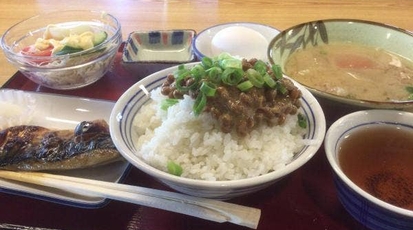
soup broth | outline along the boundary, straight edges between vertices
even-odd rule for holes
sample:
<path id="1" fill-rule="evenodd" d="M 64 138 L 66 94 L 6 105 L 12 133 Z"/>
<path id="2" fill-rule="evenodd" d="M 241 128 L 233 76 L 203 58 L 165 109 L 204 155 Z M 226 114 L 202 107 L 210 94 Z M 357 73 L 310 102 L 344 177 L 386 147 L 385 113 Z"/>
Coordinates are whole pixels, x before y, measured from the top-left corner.
<path id="1" fill-rule="evenodd" d="M 381 49 L 348 43 L 331 43 L 298 50 L 291 55 L 286 62 L 285 67 L 285 73 L 292 78 L 305 85 L 321 91 L 349 98 L 373 101 L 404 101 L 409 100 L 410 93 L 406 90 L 406 86 L 413 86 L 413 62 L 404 58 Z"/>
<path id="2" fill-rule="evenodd" d="M 364 128 L 352 133 L 341 142 L 338 155 L 339 159 L 339 164 L 344 173 L 357 185 L 364 190 L 377 198 L 386 202 L 402 208 L 413 210 L 413 131 L 401 128 L 391 127 L 383 125 L 384 126 Z"/>

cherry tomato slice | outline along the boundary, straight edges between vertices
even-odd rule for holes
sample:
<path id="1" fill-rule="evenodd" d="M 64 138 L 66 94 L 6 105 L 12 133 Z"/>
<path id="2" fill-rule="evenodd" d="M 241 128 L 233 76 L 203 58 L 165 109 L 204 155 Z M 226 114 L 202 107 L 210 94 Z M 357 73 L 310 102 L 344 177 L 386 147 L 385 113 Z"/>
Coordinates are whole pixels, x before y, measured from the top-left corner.
<path id="1" fill-rule="evenodd" d="M 33 45 L 25 47 L 21 51 L 21 53 L 25 55 L 36 56 L 51 56 L 53 48 L 54 47 L 50 46 L 46 49 L 42 50 L 39 50 L 34 47 L 34 45 Z"/>

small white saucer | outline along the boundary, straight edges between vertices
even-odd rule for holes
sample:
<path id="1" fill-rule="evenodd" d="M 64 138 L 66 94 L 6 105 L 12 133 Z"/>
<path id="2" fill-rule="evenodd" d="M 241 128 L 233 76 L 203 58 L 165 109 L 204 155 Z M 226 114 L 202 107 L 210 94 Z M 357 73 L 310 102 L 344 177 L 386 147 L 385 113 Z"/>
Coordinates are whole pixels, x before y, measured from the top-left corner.
<path id="1" fill-rule="evenodd" d="M 229 23 L 216 25 L 208 28 L 202 31 L 196 36 L 194 44 L 194 53 L 200 61 L 204 56 L 211 57 L 216 56 L 216 52 L 213 51 L 212 47 L 213 39 L 216 34 L 224 29 L 227 29 L 231 27 L 245 27 L 248 29 L 254 30 L 263 36 L 267 42 L 264 46 L 257 44 L 256 48 L 257 47 L 261 47 L 261 48 L 265 47 L 265 50 L 259 51 L 261 57 L 256 57 L 254 58 L 262 59 L 266 61 L 268 59 L 266 55 L 267 53 L 267 47 L 270 42 L 276 35 L 280 33 L 280 31 L 270 26 L 261 24 L 245 22 L 235 22 Z M 234 56 L 239 56 L 230 52 L 229 53 Z M 244 47 L 240 46 L 240 50 Z"/>

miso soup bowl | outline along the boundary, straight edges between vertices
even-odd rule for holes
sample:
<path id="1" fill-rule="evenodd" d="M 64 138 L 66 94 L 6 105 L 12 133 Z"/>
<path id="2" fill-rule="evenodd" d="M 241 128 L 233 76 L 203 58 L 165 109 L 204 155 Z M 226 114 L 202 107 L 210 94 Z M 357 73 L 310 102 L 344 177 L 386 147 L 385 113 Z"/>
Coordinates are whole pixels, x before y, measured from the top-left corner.
<path id="1" fill-rule="evenodd" d="M 382 125 L 398 127 L 413 131 L 413 113 L 391 110 L 362 110 L 347 115 L 334 122 L 327 131 L 324 144 L 325 151 L 330 165 L 332 169 L 334 182 L 337 191 L 338 197 L 340 201 L 349 214 L 362 224 L 371 229 L 380 230 L 396 229 L 401 230 L 413 229 L 413 211 L 398 207 L 383 201 L 371 195 L 352 182 L 346 175 L 340 167 L 338 156 L 338 151 L 340 147 L 340 143 L 351 133 L 365 127 L 383 126 Z"/>
<path id="2" fill-rule="evenodd" d="M 321 20 L 308 22 L 294 26 L 283 31 L 275 37 L 270 43 L 268 47 L 267 53 L 270 63 L 280 65 L 285 75 L 285 64 L 290 55 L 297 50 L 329 43 L 337 42 L 358 44 L 366 46 L 370 46 L 379 48 L 401 56 L 413 62 L 413 34 L 406 30 L 377 22 L 349 19 L 331 19 L 329 20 Z M 413 100 L 388 102 L 362 100 L 357 98 L 350 98 L 342 96 L 338 96 L 324 91 L 318 90 L 295 79 L 297 81 L 306 87 L 310 92 L 314 94 L 319 101 L 325 112 L 327 122 L 331 123 L 342 116 L 351 112 L 366 109 L 395 109 L 409 111 L 413 111 Z M 294 78 L 293 76 L 288 76 Z"/>

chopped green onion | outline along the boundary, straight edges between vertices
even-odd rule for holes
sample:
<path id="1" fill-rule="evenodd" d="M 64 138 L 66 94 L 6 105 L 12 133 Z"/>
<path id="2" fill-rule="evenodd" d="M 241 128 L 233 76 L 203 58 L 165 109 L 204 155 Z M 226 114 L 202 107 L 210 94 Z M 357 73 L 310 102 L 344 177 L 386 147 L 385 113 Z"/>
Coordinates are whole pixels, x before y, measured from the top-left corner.
<path id="1" fill-rule="evenodd" d="M 187 77 L 190 73 L 190 71 L 186 69 L 185 68 L 183 65 L 180 65 L 176 71 L 174 72 L 174 76 L 176 80 L 181 80 Z"/>
<path id="2" fill-rule="evenodd" d="M 186 89 L 183 85 L 182 87 L 183 82 L 185 79 L 183 75 L 178 75 L 175 79 L 175 85 L 178 90 L 182 92 L 186 92 L 187 91 L 187 87 Z"/>
<path id="3" fill-rule="evenodd" d="M 231 56 L 226 57 L 225 55 L 220 55 L 218 61 L 219 59 L 219 64 L 221 68 L 225 69 L 229 68 L 242 69 L 242 61 Z"/>
<path id="4" fill-rule="evenodd" d="M 165 99 L 161 101 L 161 105 L 160 106 L 162 110 L 167 110 L 169 107 L 174 105 L 178 103 L 179 102 L 178 99 L 168 98 L 166 99 Z"/>
<path id="5" fill-rule="evenodd" d="M 180 80 L 186 78 L 189 74 L 190 76 L 190 71 L 184 68 L 185 67 L 181 65 L 177 68 L 179 69 L 175 71 L 174 76 L 176 80 Z"/>
<path id="6" fill-rule="evenodd" d="M 216 59 L 219 63 L 220 60 L 229 59 L 236 59 L 228 53 L 227 52 L 223 52 L 219 54 L 216 58 Z"/>
<path id="7" fill-rule="evenodd" d="M 275 88 L 276 84 L 276 82 L 273 78 L 272 80 L 271 76 L 267 73 L 266 72 L 263 78 L 265 83 L 271 88 Z"/>
<path id="8" fill-rule="evenodd" d="M 208 80 L 217 84 L 219 84 L 221 81 L 222 69 L 218 67 L 212 67 L 206 70 Z"/>
<path id="9" fill-rule="evenodd" d="M 276 86 L 277 90 L 283 94 L 286 94 L 288 91 L 286 87 L 278 82 L 277 82 Z"/>
<path id="10" fill-rule="evenodd" d="M 287 89 L 280 80 L 283 76 L 282 70 L 279 65 L 275 65 L 271 66 L 272 74 L 269 70 L 268 64 L 261 60 L 257 60 L 254 64 L 253 68 L 249 68 L 244 72 L 242 64 L 243 66 L 242 60 L 234 57 L 227 53 L 222 53 L 218 56 L 213 58 L 207 57 L 203 57 L 200 64 L 193 66 L 190 70 L 185 69 L 184 65 L 180 65 L 174 74 L 175 78 L 175 82 L 174 84 L 177 90 L 184 94 L 197 95 L 193 108 L 193 111 L 196 117 L 203 111 L 207 103 L 208 97 L 213 97 L 216 93 L 217 87 L 222 84 L 229 86 L 235 86 L 242 91 L 247 91 L 254 87 L 260 88 L 267 87 L 278 90 L 282 95 L 288 93 Z M 163 102 L 166 104 L 162 107 L 166 109 L 174 102 Z"/>
<path id="11" fill-rule="evenodd" d="M 242 91 L 246 91 L 252 88 L 253 87 L 255 86 L 251 83 L 252 82 L 248 80 L 246 81 L 245 81 L 237 85 L 237 88 Z"/>
<path id="12" fill-rule="evenodd" d="M 186 75 L 189 71 L 187 69 L 186 70 L 184 65 L 179 65 L 178 68 L 174 73 L 175 78 L 179 77 L 177 76 Z"/>
<path id="13" fill-rule="evenodd" d="M 212 83 L 207 82 L 203 81 L 200 87 L 200 91 L 207 96 L 211 97 L 215 95 L 216 91 L 216 85 L 215 85 Z"/>
<path id="14" fill-rule="evenodd" d="M 258 71 L 261 75 L 263 75 L 267 73 L 267 65 L 264 61 L 260 60 L 256 60 L 258 61 L 254 64 L 254 69 Z"/>
<path id="15" fill-rule="evenodd" d="M 299 127 L 304 128 L 304 129 L 307 128 L 307 121 L 305 117 L 300 113 L 298 113 L 298 123 Z"/>
<path id="16" fill-rule="evenodd" d="M 283 77 L 282 70 L 280 66 L 275 64 L 276 65 L 272 65 L 272 70 L 274 75 L 277 80 L 281 79 Z"/>
<path id="17" fill-rule="evenodd" d="M 181 176 L 183 171 L 182 167 L 178 164 L 172 161 L 170 161 L 167 163 L 167 167 L 168 173 L 178 176 Z"/>
<path id="18" fill-rule="evenodd" d="M 195 116 L 198 116 L 203 110 L 206 105 L 207 99 L 205 94 L 201 93 L 199 93 L 195 101 L 193 109 Z"/>
<path id="19" fill-rule="evenodd" d="M 182 92 L 186 92 L 192 89 L 196 89 L 197 88 L 199 84 L 198 84 L 202 76 L 195 77 L 192 75 L 191 75 L 189 71 L 184 72 L 183 70 L 180 75 L 175 79 L 175 85 L 178 90 Z M 187 80 L 192 77 L 193 82 L 189 85 L 185 85 L 187 84 Z"/>
<path id="20" fill-rule="evenodd" d="M 221 77 L 222 82 L 228 85 L 232 85 L 230 86 L 236 85 L 241 81 L 243 77 L 243 73 L 242 69 L 228 68 L 224 70 Z"/>
<path id="21" fill-rule="evenodd" d="M 207 57 L 203 57 L 201 60 L 202 65 L 206 68 L 204 69 L 208 69 L 212 67 L 213 67 L 213 60 L 211 58 Z"/>
<path id="22" fill-rule="evenodd" d="M 248 80 L 256 87 L 258 88 L 262 88 L 264 83 L 264 80 L 261 74 L 257 71 L 253 69 L 248 69 L 246 72 Z"/>
<path id="23" fill-rule="evenodd" d="M 192 69 L 190 71 L 191 75 L 195 78 L 203 78 L 201 77 L 205 76 L 205 71 L 204 67 L 200 64 L 193 66 Z"/>

